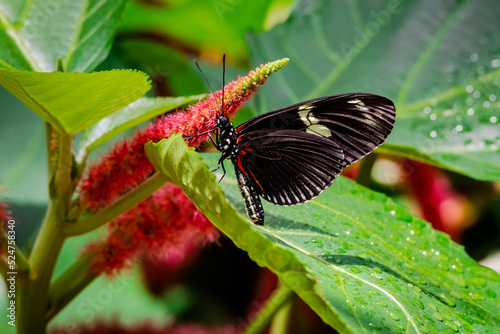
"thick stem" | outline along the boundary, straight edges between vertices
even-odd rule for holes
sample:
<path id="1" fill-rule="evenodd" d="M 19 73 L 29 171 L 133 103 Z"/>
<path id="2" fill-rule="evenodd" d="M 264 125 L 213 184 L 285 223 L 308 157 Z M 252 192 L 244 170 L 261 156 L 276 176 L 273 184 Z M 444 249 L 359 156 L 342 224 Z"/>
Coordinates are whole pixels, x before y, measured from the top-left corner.
<path id="1" fill-rule="evenodd" d="M 64 228 L 64 233 L 68 236 L 74 236 L 84 234 L 100 227 L 120 215 L 150 196 L 154 192 L 171 180 L 162 173 L 156 173 L 156 174 L 143 183 L 132 191 L 128 193 L 112 204 L 108 206 L 89 217 L 73 223 L 68 223 Z"/>
<path id="2" fill-rule="evenodd" d="M 23 281 L 19 281 L 18 309 L 17 330 L 17 334 L 38 333 L 45 333 L 46 323 L 45 315 L 51 278 L 58 257 L 64 242 L 64 236 L 56 226 L 57 214 L 56 205 L 50 205 L 48 214 L 37 237 L 31 257 L 30 256 L 31 268 L 28 280 Z"/>
<path id="3" fill-rule="evenodd" d="M 294 294 L 292 290 L 288 288 L 281 285 L 274 291 L 272 295 L 256 316 L 249 325 L 243 332 L 245 334 L 258 334 L 262 333 L 269 324 L 278 311 L 288 302 L 290 301 Z"/>
<path id="4" fill-rule="evenodd" d="M 47 213 L 36 239 L 29 261 L 31 265 L 28 280 L 19 280 L 19 292 L 17 296 L 18 306 L 17 321 L 17 334 L 45 333 L 47 322 L 45 317 L 48 301 L 50 283 L 54 269 L 65 239 L 61 229 L 66 220 L 67 210 L 72 191 L 71 168 L 72 163 L 71 136 L 61 132 L 59 136 L 59 147 L 57 167 L 54 176 L 50 181 L 49 187 L 50 201 Z"/>

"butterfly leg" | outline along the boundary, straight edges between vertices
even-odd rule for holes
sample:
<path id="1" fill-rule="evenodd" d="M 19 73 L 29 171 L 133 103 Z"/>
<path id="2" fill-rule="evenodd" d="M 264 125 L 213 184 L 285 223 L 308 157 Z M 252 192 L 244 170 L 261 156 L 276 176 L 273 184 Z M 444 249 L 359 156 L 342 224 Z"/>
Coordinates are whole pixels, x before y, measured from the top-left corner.
<path id="1" fill-rule="evenodd" d="M 219 147 L 218 143 L 216 143 L 210 133 L 208 134 L 211 141 L 216 148 L 216 149 L 220 151 L 220 147 Z"/>
<path id="2" fill-rule="evenodd" d="M 220 183 L 226 174 L 226 172 L 223 161 L 224 161 L 224 157 L 221 157 L 218 162 L 218 167 L 210 172 L 214 172 L 218 170 L 222 167 L 223 173 L 222 177 L 221 177 L 219 181 Z"/>

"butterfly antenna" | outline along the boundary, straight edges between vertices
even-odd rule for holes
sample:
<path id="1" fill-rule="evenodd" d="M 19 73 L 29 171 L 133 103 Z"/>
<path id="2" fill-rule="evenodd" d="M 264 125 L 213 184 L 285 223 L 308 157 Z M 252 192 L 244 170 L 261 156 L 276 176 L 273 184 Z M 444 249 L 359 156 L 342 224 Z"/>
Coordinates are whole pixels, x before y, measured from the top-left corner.
<path id="1" fill-rule="evenodd" d="M 225 93 L 224 94 L 225 82 L 225 63 L 226 55 L 224 52 L 223 57 L 223 70 L 222 87 L 222 116 L 224 116 L 224 107 L 225 107 L 224 103 L 224 99 Z"/>
<path id="2" fill-rule="evenodd" d="M 218 101 L 213 91 L 207 78 L 196 60 L 195 58 L 194 60 L 193 60 L 199 70 L 204 78 L 214 99 L 215 99 L 217 106 L 222 116 L 224 114 L 223 111 L 219 105 Z M 224 100 L 224 96 L 223 94 L 223 98 Z"/>

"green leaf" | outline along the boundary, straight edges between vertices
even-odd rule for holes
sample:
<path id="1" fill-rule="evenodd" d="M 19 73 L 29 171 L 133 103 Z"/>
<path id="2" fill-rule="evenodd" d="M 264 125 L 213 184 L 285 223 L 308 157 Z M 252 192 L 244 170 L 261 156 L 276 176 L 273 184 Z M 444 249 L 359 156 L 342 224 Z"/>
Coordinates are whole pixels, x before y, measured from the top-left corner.
<path id="1" fill-rule="evenodd" d="M 290 57 L 290 65 L 278 75 L 279 79 L 269 82 L 259 95 L 259 108 L 261 112 L 321 96 L 360 91 L 384 95 L 394 100 L 397 108 L 397 123 L 383 148 L 392 154 L 408 156 L 482 180 L 500 180 L 500 108 L 498 92 L 500 84 L 500 64 L 498 53 L 500 22 L 495 14 L 498 3 L 494 0 L 437 2 L 426 0 L 415 1 L 401 0 L 361 2 L 357 1 L 321 0 L 315 2 L 299 1 L 289 20 L 265 33 L 247 35 L 252 63 L 257 64 L 282 57 Z M 427 13 L 434 13 L 430 18 Z"/>
<path id="2" fill-rule="evenodd" d="M 232 61 L 246 59 L 246 47 L 243 35 L 250 30 L 262 30 L 269 10 L 276 1 L 263 0 L 245 1 L 232 1 L 216 0 L 212 1 L 198 0 L 184 0 L 186 1 L 169 2 L 164 5 L 149 5 L 133 1 L 126 9 L 123 21 L 119 27 L 120 31 L 141 31 L 159 33 L 170 41 L 174 39 L 174 44 L 181 40 L 183 48 L 194 48 L 221 54 L 226 53 L 231 56 Z"/>
<path id="3" fill-rule="evenodd" d="M 0 70 L 0 84 L 3 86 L 46 121 L 66 133 L 73 134 L 84 129 L 141 97 L 151 87 L 144 73 L 130 70 L 118 70 L 88 73 L 72 73 L 60 72 L 46 73 L 22 71 L 10 71 Z"/>
<path id="4" fill-rule="evenodd" d="M 112 43 L 115 29 L 126 5 L 126 0 L 113 0 L 91 1 L 82 0 L 62 1 L 27 0 L 0 0 L 0 68 L 7 69 L 30 70 L 42 72 L 49 72 L 57 70 L 58 59 L 61 59 L 64 70 L 69 72 L 90 71 L 106 58 Z"/>
<path id="5" fill-rule="evenodd" d="M 168 139 L 146 145 L 146 154 L 156 168 L 173 180 L 206 216 L 241 248 L 248 252 L 253 261 L 274 271 L 283 283 L 292 289 L 318 313 L 324 321 L 342 333 L 382 332 L 387 333 L 491 333 L 500 331 L 500 275 L 479 265 L 465 253 L 462 246 L 455 244 L 443 233 L 433 230 L 427 222 L 410 214 L 408 210 L 396 204 L 385 195 L 368 190 L 345 178 L 340 178 L 318 198 L 300 206 L 282 207 L 264 203 L 267 219 L 264 227 L 257 227 L 240 216 L 226 199 L 214 176 L 198 154 L 188 147 L 179 134 Z M 243 201 L 239 193 L 234 173 L 229 171 L 221 185 L 226 195 L 243 215 Z M 206 160 L 215 167 L 220 154 L 209 154 Z"/>
<path id="6" fill-rule="evenodd" d="M 185 97 L 161 97 L 151 98 L 143 97 L 133 102 L 124 108 L 99 121 L 99 122 L 84 130 L 82 134 L 81 149 L 85 151 L 89 152 L 101 144 L 126 130 L 152 118 L 177 108 L 185 104 L 198 101 L 206 95 L 197 95 Z"/>

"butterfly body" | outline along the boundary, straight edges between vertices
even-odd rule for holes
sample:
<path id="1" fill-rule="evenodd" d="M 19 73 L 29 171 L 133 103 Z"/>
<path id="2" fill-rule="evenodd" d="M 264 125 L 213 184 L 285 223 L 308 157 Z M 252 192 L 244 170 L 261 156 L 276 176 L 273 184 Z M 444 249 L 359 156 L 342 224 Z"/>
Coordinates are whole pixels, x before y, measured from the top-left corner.
<path id="1" fill-rule="evenodd" d="M 377 95 L 360 93 L 352 93 L 329 96 L 304 102 L 256 116 L 235 128 L 225 115 L 218 116 L 215 128 L 216 134 L 215 146 L 222 154 L 217 168 L 222 167 L 224 173 L 224 160 L 230 158 L 235 168 L 239 187 L 249 216 L 256 225 L 264 224 L 264 212 L 260 201 L 260 197 L 274 204 L 286 206 L 300 204 L 314 198 L 331 185 L 335 178 L 340 175 L 342 169 L 368 154 L 383 143 L 392 130 L 395 120 L 395 107 L 389 99 Z"/>

